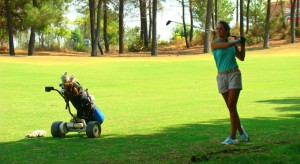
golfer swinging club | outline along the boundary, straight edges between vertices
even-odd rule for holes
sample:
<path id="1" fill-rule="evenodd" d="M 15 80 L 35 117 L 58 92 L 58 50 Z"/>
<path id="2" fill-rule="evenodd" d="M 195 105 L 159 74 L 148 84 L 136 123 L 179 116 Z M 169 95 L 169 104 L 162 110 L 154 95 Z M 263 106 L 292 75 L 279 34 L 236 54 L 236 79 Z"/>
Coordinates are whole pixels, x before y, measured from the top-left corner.
<path id="1" fill-rule="evenodd" d="M 242 88 L 241 73 L 238 67 L 235 57 L 244 62 L 245 54 L 245 50 L 243 49 L 239 50 L 238 46 L 239 42 L 243 47 L 245 43 L 245 38 L 243 37 L 239 38 L 235 38 L 235 41 L 231 41 L 227 38 L 230 36 L 230 27 L 228 23 L 224 21 L 219 21 L 216 32 L 218 37 L 216 40 L 211 43 L 212 52 L 213 54 L 218 71 L 217 79 L 218 89 L 222 95 L 224 99 L 230 114 L 231 132 L 230 136 L 224 140 L 221 144 L 225 145 L 234 144 L 238 144 L 238 140 L 236 137 L 236 131 L 238 130 L 241 137 L 243 141 L 248 142 L 249 138 L 243 127 L 240 123 L 239 116 L 237 110 L 237 104 L 240 92 Z"/>

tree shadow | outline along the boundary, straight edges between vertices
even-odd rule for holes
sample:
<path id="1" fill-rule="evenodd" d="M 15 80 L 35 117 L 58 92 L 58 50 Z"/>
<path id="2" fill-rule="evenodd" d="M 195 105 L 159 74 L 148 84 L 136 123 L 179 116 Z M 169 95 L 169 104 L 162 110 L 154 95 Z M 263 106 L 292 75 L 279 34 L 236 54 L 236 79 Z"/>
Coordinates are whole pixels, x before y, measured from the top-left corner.
<path id="1" fill-rule="evenodd" d="M 297 120 L 285 118 L 265 118 L 242 119 L 242 123 L 246 127 L 247 131 L 253 139 L 248 143 L 242 143 L 236 146 L 221 146 L 220 143 L 229 133 L 229 123 L 228 119 L 215 120 L 200 122 L 192 124 L 176 125 L 159 130 L 151 134 L 134 134 L 130 135 L 106 134 L 104 129 L 102 136 L 98 139 L 88 139 L 85 134 L 70 133 L 64 138 L 55 138 L 49 137 L 29 139 L 23 139 L 11 142 L 0 143 L 0 159 L 1 163 L 71 163 L 75 162 L 81 163 L 188 163 L 196 157 L 201 157 L 208 160 L 221 160 L 224 154 L 243 153 L 263 153 L 269 150 L 268 146 L 285 142 L 294 142 L 297 135 L 300 130 L 297 124 Z M 299 136 L 296 141 L 300 142 Z"/>
<path id="2" fill-rule="evenodd" d="M 283 104 L 288 106 L 282 107 L 277 107 L 274 109 L 280 112 L 291 111 L 300 112 L 300 97 L 288 97 L 286 98 L 277 99 L 273 99 L 257 101 L 258 103 L 262 103 L 277 104 Z M 299 117 L 299 114 L 294 115 L 298 117 Z"/>

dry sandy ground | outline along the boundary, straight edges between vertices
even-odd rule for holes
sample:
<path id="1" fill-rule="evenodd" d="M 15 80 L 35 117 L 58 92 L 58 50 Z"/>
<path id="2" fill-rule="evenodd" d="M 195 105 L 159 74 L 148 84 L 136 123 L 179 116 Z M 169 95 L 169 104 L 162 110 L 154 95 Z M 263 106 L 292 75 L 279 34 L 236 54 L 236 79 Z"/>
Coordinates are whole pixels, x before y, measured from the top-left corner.
<path id="1" fill-rule="evenodd" d="M 174 45 L 170 46 L 158 47 L 157 52 L 158 56 L 162 56 L 166 55 L 169 56 L 176 55 L 174 56 L 185 55 L 198 55 L 203 54 L 203 46 L 195 46 L 188 48 L 187 49 L 184 45 L 180 46 L 177 46 Z M 34 55 L 35 56 L 91 56 L 90 52 L 63 52 L 43 51 L 36 51 Z M 151 56 L 151 52 L 125 52 L 125 54 L 118 54 L 118 50 L 112 50 L 111 53 L 103 55 L 98 54 L 98 56 L 120 57 L 142 57 Z M 285 46 L 289 44 L 289 42 L 285 40 L 270 40 L 269 42 L 269 46 L 270 48 L 275 47 Z M 246 50 L 254 50 L 263 49 L 263 43 L 255 45 L 246 47 Z M 16 55 L 25 56 L 27 56 L 27 51 L 25 50 L 17 50 L 15 51 Z M 0 56 L 9 56 L 7 51 L 0 51 Z M 300 39 L 298 39 L 298 41 L 294 44 L 298 44 Z"/>

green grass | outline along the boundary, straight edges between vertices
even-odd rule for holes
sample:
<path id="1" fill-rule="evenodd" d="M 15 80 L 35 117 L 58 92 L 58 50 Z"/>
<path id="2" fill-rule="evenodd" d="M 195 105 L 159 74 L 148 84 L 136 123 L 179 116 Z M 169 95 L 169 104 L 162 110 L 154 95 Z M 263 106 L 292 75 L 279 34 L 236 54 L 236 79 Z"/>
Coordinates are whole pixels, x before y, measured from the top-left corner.
<path id="1" fill-rule="evenodd" d="M 191 56 L 145 57 L 138 58 L 134 57 L 111 58 L 107 57 L 92 58 L 88 57 L 54 57 L 44 56 L 22 57 L 0 57 L 0 118 L 1 122 L 0 153 L 0 163 L 152 163 L 189 163 L 193 155 L 200 161 L 202 160 L 213 163 L 295 163 L 300 160 L 299 154 L 300 150 L 300 77 L 300 54 L 299 45 L 247 52 L 246 62 L 239 62 L 243 75 L 243 84 L 244 88 L 239 98 L 238 109 L 242 122 L 251 138 L 251 142 L 232 146 L 221 146 L 220 142 L 229 134 L 229 115 L 221 95 L 217 92 L 216 81 L 216 68 L 211 54 Z M 102 126 L 102 136 L 97 139 L 88 139 L 85 134 L 69 133 L 62 139 L 52 138 L 49 130 L 53 121 L 69 121 L 70 117 L 68 113 L 64 108 L 65 104 L 61 97 L 55 92 L 46 93 L 43 88 L 50 85 L 57 87 L 60 82 L 60 77 L 65 71 L 75 75 L 84 88 L 89 88 L 89 92 L 95 96 L 97 105 L 101 108 L 105 115 L 105 120 Z M 37 129 L 43 129 L 47 131 L 47 137 L 31 139 L 25 139 L 25 135 Z"/>

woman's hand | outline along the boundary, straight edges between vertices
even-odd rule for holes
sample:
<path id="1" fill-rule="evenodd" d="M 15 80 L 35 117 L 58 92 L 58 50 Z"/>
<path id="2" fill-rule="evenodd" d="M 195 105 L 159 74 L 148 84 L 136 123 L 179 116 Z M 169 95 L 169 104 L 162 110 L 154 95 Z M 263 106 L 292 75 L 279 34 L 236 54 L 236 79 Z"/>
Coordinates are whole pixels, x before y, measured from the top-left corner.
<path id="1" fill-rule="evenodd" d="M 236 41 L 239 41 L 237 42 L 241 43 L 241 49 L 240 51 L 237 45 L 235 45 L 236 55 L 236 56 L 240 61 L 244 61 L 245 59 L 245 41 L 246 41 L 245 37 L 241 36 L 243 37 L 239 37 Z"/>

